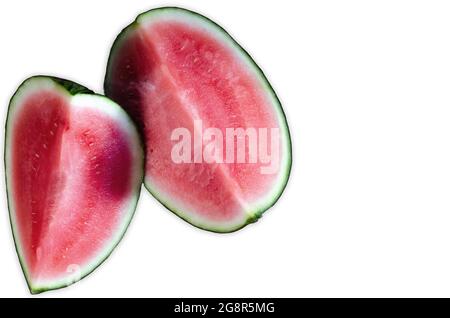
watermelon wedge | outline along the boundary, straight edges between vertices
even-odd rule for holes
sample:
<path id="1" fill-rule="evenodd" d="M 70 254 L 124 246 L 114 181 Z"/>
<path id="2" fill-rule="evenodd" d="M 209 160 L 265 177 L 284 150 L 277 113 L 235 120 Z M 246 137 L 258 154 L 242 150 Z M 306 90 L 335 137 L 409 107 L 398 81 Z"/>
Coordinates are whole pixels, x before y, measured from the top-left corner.
<path id="1" fill-rule="evenodd" d="M 146 187 L 162 204 L 185 220 L 198 227 L 215 232 L 233 232 L 256 220 L 277 201 L 286 186 L 291 166 L 291 145 L 288 125 L 281 105 L 274 91 L 262 71 L 238 43 L 221 27 L 204 16 L 181 8 L 167 7 L 151 10 L 140 15 L 120 33 L 112 47 L 105 79 L 105 94 L 123 107 L 137 124 L 145 142 L 146 161 L 144 182 Z"/>
<path id="2" fill-rule="evenodd" d="M 9 212 L 16 248 L 30 291 L 36 293 L 68 286 L 90 273 L 106 259 L 121 239 L 133 215 L 138 199 L 143 176 L 143 152 L 135 126 L 124 111 L 116 104 L 105 97 L 97 95 L 75 83 L 51 77 L 38 76 L 27 79 L 17 90 L 10 102 L 6 126 L 5 155 L 6 178 Z"/>

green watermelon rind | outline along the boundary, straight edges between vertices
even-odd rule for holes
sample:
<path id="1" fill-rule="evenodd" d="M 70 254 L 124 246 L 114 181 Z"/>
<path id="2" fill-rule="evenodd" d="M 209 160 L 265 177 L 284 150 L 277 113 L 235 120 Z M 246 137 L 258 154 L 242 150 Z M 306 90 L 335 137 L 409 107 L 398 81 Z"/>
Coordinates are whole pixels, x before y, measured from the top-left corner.
<path id="1" fill-rule="evenodd" d="M 51 76 L 37 75 L 29 78 L 22 82 L 10 100 L 5 127 L 5 147 L 4 154 L 5 178 L 7 194 L 7 199 L 11 228 L 16 251 L 29 289 L 32 294 L 37 294 L 51 290 L 63 288 L 73 284 L 82 279 L 90 274 L 108 258 L 122 239 L 133 218 L 139 198 L 144 169 L 143 154 L 142 146 L 136 128 L 134 124 L 124 110 L 114 102 L 104 96 L 96 94 L 83 86 L 71 81 Z M 41 84 L 58 90 L 69 98 L 84 96 L 91 98 L 95 98 L 97 102 L 101 100 L 103 104 L 108 104 L 110 114 L 116 113 L 118 117 L 127 127 L 127 132 L 135 137 L 129 139 L 136 141 L 133 148 L 141 162 L 140 169 L 136 169 L 135 174 L 133 178 L 136 185 L 135 194 L 130 196 L 129 201 L 129 205 L 126 209 L 125 216 L 118 228 L 117 234 L 112 238 L 109 245 L 105 246 L 101 252 L 85 266 L 82 268 L 80 273 L 71 278 L 70 276 L 41 285 L 34 284 L 28 272 L 18 237 L 16 226 L 15 216 L 12 197 L 10 197 L 9 172 L 8 166 L 10 161 L 7 150 L 10 144 L 9 139 L 10 133 L 8 124 L 12 123 L 14 113 L 16 105 L 20 104 L 22 95 L 26 95 L 29 89 L 40 88 Z"/>
<path id="2" fill-rule="evenodd" d="M 178 216 L 194 226 L 204 230 L 219 233 L 229 233 L 239 230 L 249 224 L 255 222 L 270 208 L 278 201 L 285 189 L 289 179 L 292 166 L 292 145 L 289 128 L 284 110 L 279 99 L 264 73 L 248 52 L 222 27 L 210 19 L 196 12 L 177 7 L 162 7 L 149 10 L 138 15 L 134 21 L 120 32 L 112 46 L 107 65 L 108 65 L 105 77 L 105 94 L 108 95 L 107 83 L 110 76 L 110 66 L 114 64 L 115 52 L 121 48 L 121 43 L 127 39 L 127 35 L 135 30 L 156 16 L 167 14 L 169 15 L 174 14 L 199 24 L 218 36 L 237 53 L 237 56 L 241 57 L 249 69 L 253 70 L 260 83 L 272 99 L 272 104 L 276 111 L 282 132 L 285 153 L 286 157 L 280 166 L 283 172 L 279 177 L 277 184 L 270 193 L 261 200 L 255 204 L 247 211 L 247 217 L 245 221 L 240 223 L 223 226 L 222 222 L 204 222 L 197 220 L 176 208 L 171 204 L 171 200 L 152 188 L 151 181 L 144 179 L 144 186 L 161 204 Z"/>

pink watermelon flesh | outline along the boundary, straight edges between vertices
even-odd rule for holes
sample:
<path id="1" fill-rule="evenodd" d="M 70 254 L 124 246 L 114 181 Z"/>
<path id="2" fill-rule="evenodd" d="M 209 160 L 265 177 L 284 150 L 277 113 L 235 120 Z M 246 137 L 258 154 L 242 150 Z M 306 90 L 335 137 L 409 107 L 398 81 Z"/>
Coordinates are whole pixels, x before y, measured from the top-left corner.
<path id="1" fill-rule="evenodd" d="M 238 229 L 255 220 L 279 198 L 287 181 L 291 163 L 290 140 L 287 124 L 283 112 L 276 96 L 263 74 L 252 60 L 233 39 L 214 23 L 204 17 L 189 11 L 177 8 L 159 8 L 139 16 L 136 21 L 123 31 L 114 44 L 108 66 L 105 87 L 106 95 L 121 104 L 136 122 L 144 138 L 146 147 L 145 185 L 164 205 L 189 222 L 204 229 L 220 232 L 228 232 Z M 194 137 L 194 120 L 202 120 L 203 128 L 211 127 L 220 128 L 225 139 L 226 128 L 280 128 L 279 170 L 272 174 L 260 174 L 262 162 L 252 163 L 174 163 L 171 157 L 171 150 L 174 144 L 170 137 L 173 130 L 179 127 L 186 127 Z"/>
<path id="2" fill-rule="evenodd" d="M 126 115 L 117 105 L 103 97 L 83 94 L 73 96 L 49 78 L 39 77 L 30 79 L 23 84 L 11 102 L 7 126 L 6 161 L 9 205 L 17 249 L 32 293 L 65 286 L 87 274 L 107 256 L 123 234 L 132 216 L 139 192 L 142 175 L 141 166 L 142 158 L 137 133 Z"/>

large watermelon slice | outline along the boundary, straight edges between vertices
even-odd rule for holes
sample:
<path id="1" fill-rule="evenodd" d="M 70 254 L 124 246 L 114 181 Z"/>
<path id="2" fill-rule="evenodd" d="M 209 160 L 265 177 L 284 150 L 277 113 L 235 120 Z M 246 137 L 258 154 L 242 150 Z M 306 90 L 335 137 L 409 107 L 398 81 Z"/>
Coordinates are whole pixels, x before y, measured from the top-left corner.
<path id="1" fill-rule="evenodd" d="M 100 96 L 75 83 L 54 78 L 39 76 L 27 79 L 16 92 L 10 102 L 6 127 L 5 154 L 6 178 L 10 216 L 17 252 L 31 292 L 35 293 L 67 286 L 93 271 L 111 252 L 123 235 L 132 217 L 139 196 L 143 173 L 143 154 L 137 131 L 126 113 L 116 104 L 105 97 Z"/>
<path id="2" fill-rule="evenodd" d="M 263 212 L 273 205 L 280 196 L 288 180 L 291 164 L 291 145 L 288 127 L 280 102 L 260 68 L 236 41 L 222 28 L 204 16 L 181 8 L 166 7 L 155 9 L 139 15 L 135 21 L 121 32 L 112 48 L 105 80 L 105 94 L 123 106 L 135 121 L 145 141 L 146 162 L 144 185 L 160 202 L 182 218 L 198 227 L 217 232 L 231 232 L 257 220 Z"/>
<path id="3" fill-rule="evenodd" d="M 123 106 L 135 121 L 144 138 L 146 157 L 144 182 L 146 187 L 160 202 L 179 216 L 197 227 L 216 232 L 231 232 L 257 220 L 263 212 L 273 205 L 280 196 L 288 180 L 291 164 L 291 143 L 286 119 L 278 98 L 261 70 L 239 44 L 222 28 L 204 16 L 181 8 L 166 7 L 152 10 L 138 16 L 134 22 L 122 31 L 114 43 L 109 60 L 105 81 L 105 94 Z"/>

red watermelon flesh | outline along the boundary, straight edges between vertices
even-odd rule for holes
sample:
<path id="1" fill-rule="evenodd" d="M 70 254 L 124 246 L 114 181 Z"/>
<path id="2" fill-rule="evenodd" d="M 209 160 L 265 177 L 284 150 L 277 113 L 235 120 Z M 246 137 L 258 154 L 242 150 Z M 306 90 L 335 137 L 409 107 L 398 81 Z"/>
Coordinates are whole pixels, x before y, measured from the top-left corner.
<path id="1" fill-rule="evenodd" d="M 286 185 L 291 165 L 291 155 L 289 130 L 282 108 L 273 90 L 262 72 L 249 56 L 222 28 L 203 16 L 181 8 L 160 8 L 142 14 L 120 34 L 112 49 L 105 82 L 105 94 L 121 104 L 136 122 L 144 138 L 146 147 L 145 184 L 148 190 L 169 209 L 192 224 L 211 231 L 224 232 L 234 231 L 259 218 L 264 211 L 275 203 Z M 271 138 L 277 138 L 279 165 L 273 173 L 261 174 L 261 168 L 268 165 L 258 158 L 256 162 L 249 162 L 249 142 L 246 146 L 246 162 L 224 162 L 219 159 L 213 162 L 195 162 L 193 153 L 191 163 L 175 163 L 171 155 L 175 142 L 171 137 L 174 129 L 185 127 L 193 136 L 202 134 L 210 127 L 217 129 L 223 134 L 222 145 L 226 148 L 225 136 L 228 128 L 258 129 L 277 130 L 278 134 L 267 135 L 270 149 Z M 195 126 L 200 120 L 202 127 Z M 192 141 L 192 150 L 196 147 Z M 237 139 L 234 145 L 237 150 Z"/>
<path id="2" fill-rule="evenodd" d="M 142 175 L 143 156 L 136 130 L 128 117 L 119 106 L 104 97 L 87 93 L 74 93 L 62 86 L 60 80 L 44 77 L 34 77 L 24 82 L 13 97 L 8 114 L 5 158 L 6 164 L 9 208 L 17 250 L 31 291 L 38 292 L 66 286 L 88 274 L 106 258 L 123 235 L 132 216 L 139 194 Z"/>

